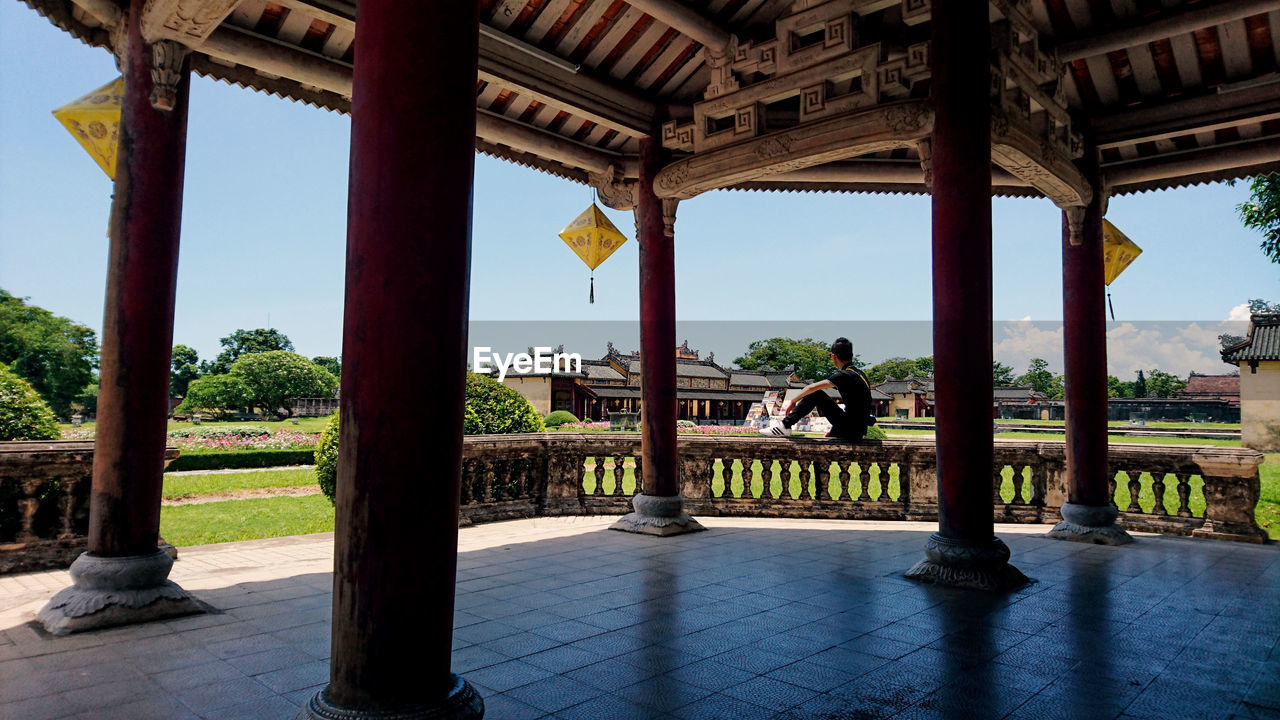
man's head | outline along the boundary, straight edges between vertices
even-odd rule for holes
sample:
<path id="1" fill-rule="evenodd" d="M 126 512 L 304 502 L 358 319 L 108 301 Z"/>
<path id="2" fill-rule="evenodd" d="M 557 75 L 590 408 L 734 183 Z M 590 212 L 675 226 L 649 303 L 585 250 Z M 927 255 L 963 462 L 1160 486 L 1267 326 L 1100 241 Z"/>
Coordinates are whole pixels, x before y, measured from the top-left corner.
<path id="1" fill-rule="evenodd" d="M 831 353 L 838 366 L 842 367 L 851 362 L 853 357 L 852 344 L 850 340 L 844 337 L 839 337 L 833 343 L 831 347 Z"/>

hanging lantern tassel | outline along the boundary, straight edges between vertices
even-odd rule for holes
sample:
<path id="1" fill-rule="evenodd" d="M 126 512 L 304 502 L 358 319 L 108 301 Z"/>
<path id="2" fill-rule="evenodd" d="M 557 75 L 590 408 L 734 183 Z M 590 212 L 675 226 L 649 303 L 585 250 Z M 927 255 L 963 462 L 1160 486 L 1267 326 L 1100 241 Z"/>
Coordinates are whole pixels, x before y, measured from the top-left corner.
<path id="1" fill-rule="evenodd" d="M 591 282 L 589 298 L 589 303 L 594 305 L 594 278 L 593 273 L 591 277 Z"/>

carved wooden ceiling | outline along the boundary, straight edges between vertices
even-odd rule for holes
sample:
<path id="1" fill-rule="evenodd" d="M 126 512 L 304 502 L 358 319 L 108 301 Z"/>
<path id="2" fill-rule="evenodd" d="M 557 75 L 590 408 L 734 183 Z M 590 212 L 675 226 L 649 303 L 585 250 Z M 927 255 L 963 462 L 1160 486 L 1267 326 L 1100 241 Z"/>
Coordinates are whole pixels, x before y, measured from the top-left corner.
<path id="1" fill-rule="evenodd" d="M 661 132 L 677 163 L 664 172 L 662 195 L 685 198 L 715 187 L 811 191 L 924 192 L 932 113 L 928 105 L 928 0 L 481 0 L 481 54 L 476 89 L 478 150 L 567 178 L 615 188 L 634 173 L 638 139 L 666 120 Z M 1108 186 L 1113 195 L 1280 171 L 1280 0 L 992 0 L 995 188 L 1000 195 L 1047 195 L 1064 207 L 1084 201 L 1072 163 L 1086 135 L 1096 137 Z M 177 39 L 193 49 L 193 68 L 200 74 L 344 113 L 349 105 L 356 7 L 346 0 L 147 0 L 144 26 L 152 39 Z M 88 43 L 111 48 L 121 10 L 110 0 L 23 0 L 54 23 Z"/>

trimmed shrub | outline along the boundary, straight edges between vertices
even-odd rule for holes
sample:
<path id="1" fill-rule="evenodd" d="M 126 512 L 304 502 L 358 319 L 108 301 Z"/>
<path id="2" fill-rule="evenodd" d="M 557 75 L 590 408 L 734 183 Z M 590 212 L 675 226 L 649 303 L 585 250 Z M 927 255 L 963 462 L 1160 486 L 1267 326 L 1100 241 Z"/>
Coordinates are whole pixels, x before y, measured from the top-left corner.
<path id="1" fill-rule="evenodd" d="M 558 410 L 550 413 L 544 419 L 544 424 L 548 427 L 557 427 L 566 423 L 576 423 L 580 420 L 570 412 L 562 410 Z"/>
<path id="2" fill-rule="evenodd" d="M 173 410 L 174 414 L 188 416 L 197 412 L 209 412 L 221 417 L 227 417 L 237 409 L 247 406 L 250 401 L 250 391 L 241 378 L 229 375 L 207 375 L 191 381 L 187 389 L 187 394 L 182 403 Z"/>
<path id="3" fill-rule="evenodd" d="M 677 428 L 682 428 L 697 427 L 697 423 L 693 421 L 687 420 L 677 420 Z"/>
<path id="4" fill-rule="evenodd" d="M 55 415 L 48 405 L 28 382 L 11 371 L 7 365 L 0 364 L 0 440 L 51 440 L 60 438 L 60 432 Z"/>
<path id="5" fill-rule="evenodd" d="M 887 435 L 885 431 L 877 425 L 873 425 L 868 427 L 863 439 L 876 440 L 883 440 L 887 439 Z"/>
<path id="6" fill-rule="evenodd" d="M 339 414 L 334 412 L 321 436 L 314 453 L 315 470 L 319 486 L 331 503 L 335 502 L 336 484 L 336 474 L 338 458 L 339 424 Z"/>
<path id="7" fill-rule="evenodd" d="M 545 428 L 544 423 L 527 399 L 517 391 L 490 377 L 474 373 L 468 373 L 466 378 L 464 424 L 464 435 L 542 432 Z"/>
<path id="8" fill-rule="evenodd" d="M 167 466 L 166 471 L 212 470 L 223 469 L 243 469 L 288 466 L 309 465 L 314 462 L 314 451 L 309 449 L 303 450 L 259 450 L 224 452 L 207 452 L 181 455 Z"/>
<path id="9" fill-rule="evenodd" d="M 333 398 L 340 382 L 332 373 L 301 355 L 283 350 L 242 355 L 231 364 L 230 375 L 241 379 L 248 391 L 251 404 L 282 418 L 293 416 L 292 403 L 295 398 Z"/>

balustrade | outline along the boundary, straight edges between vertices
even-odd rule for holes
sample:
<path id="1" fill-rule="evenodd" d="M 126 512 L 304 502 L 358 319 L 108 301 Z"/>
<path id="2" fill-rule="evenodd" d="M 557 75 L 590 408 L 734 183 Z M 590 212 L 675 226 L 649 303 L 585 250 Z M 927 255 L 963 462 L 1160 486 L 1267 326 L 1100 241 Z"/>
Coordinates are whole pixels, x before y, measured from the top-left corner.
<path id="1" fill-rule="evenodd" d="M 94 443 L 90 441 L 20 441 L 0 443 L 0 574 L 56 567 L 67 567 L 87 546 Z M 166 448 L 166 463 L 178 457 L 179 450 Z"/>
<path id="2" fill-rule="evenodd" d="M 928 521 L 937 519 L 936 457 L 933 443 L 926 439 L 871 441 L 854 444 L 834 440 L 749 437 L 680 436 L 680 491 L 690 514 Z M 462 524 L 546 515 L 625 514 L 643 478 L 639 434 L 547 433 L 466 437 L 464 444 L 460 505 Z M 1256 542 L 1267 539 L 1253 518 L 1260 491 L 1258 468 L 1263 456 L 1254 450 L 1200 446 L 1154 446 L 1111 444 L 1109 494 L 1120 513 L 1118 522 L 1127 529 Z M 93 442 L 0 442 L 0 573 L 66 565 L 85 547 L 92 468 Z M 1067 493 L 1063 442 L 1000 441 L 994 444 L 992 479 L 995 520 L 999 522 L 1054 523 Z M 165 456 L 171 461 L 179 453 L 171 447 Z"/>

